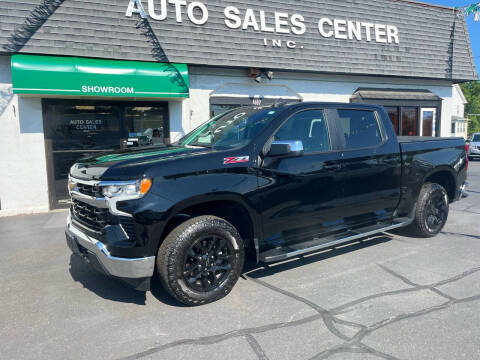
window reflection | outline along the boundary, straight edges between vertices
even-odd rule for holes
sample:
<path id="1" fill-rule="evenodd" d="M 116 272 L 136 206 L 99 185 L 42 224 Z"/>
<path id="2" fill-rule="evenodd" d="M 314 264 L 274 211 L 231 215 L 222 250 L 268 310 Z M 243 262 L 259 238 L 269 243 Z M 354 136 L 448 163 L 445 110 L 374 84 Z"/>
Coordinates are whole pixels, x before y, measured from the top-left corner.
<path id="1" fill-rule="evenodd" d="M 399 108 L 397 107 L 385 107 L 385 108 L 387 112 L 397 135 L 399 135 Z"/>
<path id="2" fill-rule="evenodd" d="M 125 113 L 126 125 L 128 132 L 128 145 L 133 146 L 138 146 L 157 145 L 165 143 L 164 139 L 168 141 L 168 136 L 165 124 L 166 118 L 165 107 L 145 106 L 133 106 L 131 107 L 125 107 Z"/>
<path id="3" fill-rule="evenodd" d="M 418 108 L 416 107 L 402 107 L 402 135 L 407 136 L 414 136 L 418 135 L 418 129 L 417 131 L 418 121 Z"/>

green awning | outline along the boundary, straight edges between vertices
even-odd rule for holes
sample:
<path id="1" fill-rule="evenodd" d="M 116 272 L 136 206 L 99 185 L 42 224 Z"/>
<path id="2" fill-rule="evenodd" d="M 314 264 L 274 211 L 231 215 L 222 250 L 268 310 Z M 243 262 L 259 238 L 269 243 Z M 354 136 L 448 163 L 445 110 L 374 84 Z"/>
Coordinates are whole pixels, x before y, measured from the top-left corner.
<path id="1" fill-rule="evenodd" d="M 46 56 L 15 54 L 11 60 L 13 93 L 20 94 L 60 95 L 83 96 L 161 98 L 185 98 L 189 96 L 189 90 L 188 69 L 186 64 L 159 63 L 151 62 L 105 60 L 87 58 Z"/>

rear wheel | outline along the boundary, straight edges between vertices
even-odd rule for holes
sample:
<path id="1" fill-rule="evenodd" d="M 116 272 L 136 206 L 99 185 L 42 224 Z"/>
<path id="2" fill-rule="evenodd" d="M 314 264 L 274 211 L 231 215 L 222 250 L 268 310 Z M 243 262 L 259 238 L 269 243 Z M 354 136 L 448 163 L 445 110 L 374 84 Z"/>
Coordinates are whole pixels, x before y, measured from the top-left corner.
<path id="1" fill-rule="evenodd" d="M 163 287 L 174 297 L 181 302 L 188 305 L 199 305 L 215 301 L 227 295 L 231 290 L 237 281 L 243 268 L 244 256 L 244 250 L 243 241 L 238 232 L 229 222 L 214 216 L 199 216 L 182 223 L 167 236 L 160 247 L 157 257 L 157 267 Z"/>
<path id="2" fill-rule="evenodd" d="M 415 219 L 409 228 L 413 233 L 415 235 L 421 237 L 432 237 L 438 234 L 442 229 L 447 221 L 449 209 L 448 195 L 445 190 L 440 184 L 434 183 L 425 183 L 420 192 L 415 213 Z"/>

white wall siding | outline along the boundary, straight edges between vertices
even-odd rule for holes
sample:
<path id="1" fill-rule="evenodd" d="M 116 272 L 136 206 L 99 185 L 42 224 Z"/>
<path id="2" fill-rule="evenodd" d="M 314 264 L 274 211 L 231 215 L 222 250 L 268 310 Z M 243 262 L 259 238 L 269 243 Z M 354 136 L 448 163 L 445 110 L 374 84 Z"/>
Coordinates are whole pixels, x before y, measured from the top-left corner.
<path id="1" fill-rule="evenodd" d="M 464 111 L 466 102 L 464 102 L 464 98 L 459 91 L 461 91 L 461 90 L 458 85 L 454 85 L 452 89 L 452 115 L 458 116 L 459 117 L 463 117 L 465 116 Z"/>
<path id="2" fill-rule="evenodd" d="M 41 102 L 41 98 L 24 98 L 13 95 L 12 91 L 10 69 L 10 57 L 0 57 L 0 122 L 1 130 L 0 153 L 0 197 L 1 205 L 0 216 L 21 213 L 48 211 L 48 191 Z"/>

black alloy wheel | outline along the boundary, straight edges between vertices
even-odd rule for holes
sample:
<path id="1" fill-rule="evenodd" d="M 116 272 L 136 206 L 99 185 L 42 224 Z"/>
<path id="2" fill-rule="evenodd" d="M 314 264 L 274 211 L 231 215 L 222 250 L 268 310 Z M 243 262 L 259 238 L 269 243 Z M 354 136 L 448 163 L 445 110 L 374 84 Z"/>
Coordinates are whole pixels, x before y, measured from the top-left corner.
<path id="1" fill-rule="evenodd" d="M 425 206 L 425 216 L 426 226 L 428 230 L 432 233 L 438 232 L 444 224 L 447 216 L 447 211 L 448 201 L 445 196 L 446 195 L 439 191 L 433 194 L 428 200 Z"/>
<path id="2" fill-rule="evenodd" d="M 443 228 L 448 218 L 449 206 L 449 201 L 447 193 L 442 185 L 435 183 L 425 183 L 422 188 L 419 195 L 415 211 L 415 217 L 412 223 L 408 228 L 413 235 L 420 237 L 432 237 L 438 234 Z"/>
<path id="3" fill-rule="evenodd" d="M 186 282 L 193 290 L 207 292 L 216 288 L 228 275 L 232 269 L 231 260 L 233 252 L 233 248 L 231 243 L 225 239 L 217 236 L 212 235 L 198 240 L 190 247 L 186 254 L 184 262 L 183 275 Z"/>
<path id="4" fill-rule="evenodd" d="M 231 290 L 237 281 L 243 268 L 245 250 L 243 240 L 234 226 L 225 220 L 215 216 L 206 215 L 192 218 L 182 223 L 172 230 L 164 239 L 158 251 L 157 258 L 157 268 L 160 280 L 164 288 L 175 298 L 184 304 L 192 306 L 204 304 L 215 301 L 227 295 Z"/>

